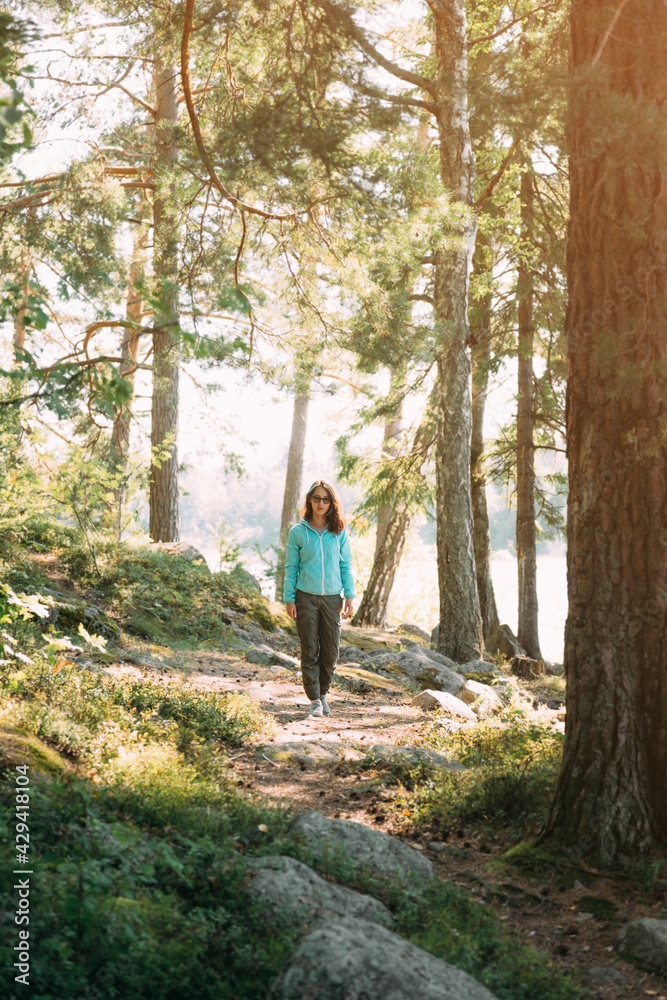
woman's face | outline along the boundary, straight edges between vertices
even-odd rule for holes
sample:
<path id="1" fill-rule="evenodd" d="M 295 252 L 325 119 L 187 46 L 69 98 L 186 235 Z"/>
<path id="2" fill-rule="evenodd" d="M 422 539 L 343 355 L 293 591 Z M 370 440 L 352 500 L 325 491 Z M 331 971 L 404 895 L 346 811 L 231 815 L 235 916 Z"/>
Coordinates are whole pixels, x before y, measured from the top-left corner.
<path id="1" fill-rule="evenodd" d="M 325 487 L 318 485 L 314 490 L 310 497 L 310 501 L 314 513 L 325 517 L 330 513 L 332 501 L 329 492 Z"/>

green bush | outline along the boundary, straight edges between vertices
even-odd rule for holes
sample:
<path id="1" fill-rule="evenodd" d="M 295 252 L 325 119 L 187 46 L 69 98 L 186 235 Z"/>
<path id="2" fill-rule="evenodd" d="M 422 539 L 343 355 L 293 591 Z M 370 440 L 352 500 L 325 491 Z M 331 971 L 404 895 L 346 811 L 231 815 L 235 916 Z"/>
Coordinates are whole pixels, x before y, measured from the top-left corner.
<path id="1" fill-rule="evenodd" d="M 549 725 L 539 725 L 518 720 L 507 724 L 500 721 L 485 721 L 468 730 L 446 735 L 435 725 L 425 738 L 425 742 L 444 755 L 465 765 L 470 770 L 457 774 L 445 772 L 418 785 L 408 801 L 401 800 L 401 805 L 409 803 L 415 824 L 445 835 L 453 828 L 471 822 L 494 828 L 507 827 L 518 837 L 527 835 L 540 825 L 551 801 L 562 754 L 562 734 Z"/>

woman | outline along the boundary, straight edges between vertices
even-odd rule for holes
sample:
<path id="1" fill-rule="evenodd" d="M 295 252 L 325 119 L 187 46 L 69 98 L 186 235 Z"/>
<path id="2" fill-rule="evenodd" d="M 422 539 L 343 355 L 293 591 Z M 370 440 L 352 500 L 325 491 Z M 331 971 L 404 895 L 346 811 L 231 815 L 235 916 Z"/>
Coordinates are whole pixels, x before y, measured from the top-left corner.
<path id="1" fill-rule="evenodd" d="M 326 698 L 332 679 L 339 651 L 341 622 L 342 590 L 345 598 L 342 616 L 347 617 L 353 613 L 354 584 L 351 567 L 351 551 L 340 500 L 332 486 L 321 480 L 312 484 L 306 496 L 301 521 L 290 529 L 287 540 L 283 597 L 288 615 L 296 620 L 301 648 L 302 679 L 305 691 L 311 702 L 310 715 L 314 717 L 330 716 L 330 707 Z"/>

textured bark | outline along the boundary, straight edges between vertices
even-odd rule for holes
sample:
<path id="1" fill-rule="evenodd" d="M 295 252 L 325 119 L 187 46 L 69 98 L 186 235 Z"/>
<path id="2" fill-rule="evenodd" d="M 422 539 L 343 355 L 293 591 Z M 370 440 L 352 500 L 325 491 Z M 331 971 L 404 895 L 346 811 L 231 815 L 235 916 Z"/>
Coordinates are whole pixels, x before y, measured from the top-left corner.
<path id="1" fill-rule="evenodd" d="M 407 501 L 399 500 L 392 509 L 388 519 L 382 543 L 375 557 L 370 577 L 361 602 L 351 624 L 357 626 L 365 625 L 380 626 L 385 622 L 388 604 L 404 548 L 411 520 L 411 508 Z M 433 392 L 430 397 L 421 423 L 416 433 L 411 452 L 411 475 L 420 476 L 424 466 L 430 455 L 435 437 L 435 425 L 433 407 L 434 399 Z"/>
<path id="2" fill-rule="evenodd" d="M 468 126 L 466 13 L 464 0 L 433 0 L 430 4 L 435 24 L 437 72 L 435 94 L 439 135 L 441 178 L 458 216 L 457 245 L 437 251 L 434 288 L 434 310 L 436 322 L 436 459 L 438 576 L 440 597 L 439 650 L 460 663 L 483 655 L 483 630 L 477 587 L 473 541 L 473 518 L 470 478 L 471 423 L 471 366 L 468 318 L 468 286 L 476 233 L 476 219 L 473 206 L 474 159 Z"/>
<path id="3" fill-rule="evenodd" d="M 173 64 L 157 55 L 155 65 L 156 116 L 156 162 L 155 166 L 156 192 L 154 203 L 154 245 L 153 266 L 157 301 L 154 317 L 153 386 L 151 420 L 151 446 L 154 451 L 151 465 L 149 531 L 152 541 L 175 541 L 179 539 L 178 463 L 177 445 L 179 391 L 178 306 L 178 257 L 177 224 L 174 205 L 174 172 L 176 157 L 175 125 L 178 115 L 176 82 L 177 70 Z M 155 455 L 155 449 L 166 454 Z"/>
<path id="4" fill-rule="evenodd" d="M 567 422 L 570 493 L 568 512 L 568 613 L 565 642 L 567 713 L 563 764 L 546 829 L 542 838 L 600 865 L 632 862 L 667 843 L 667 357 L 666 322 L 667 264 L 665 190 L 667 167 L 664 109 L 667 93 L 667 6 L 660 0 L 574 0 L 571 10 L 570 166 L 571 182 L 567 326 L 570 373 L 567 403 Z"/>
<path id="5" fill-rule="evenodd" d="M 298 520 L 302 488 L 303 464 L 307 425 L 307 419 L 309 403 L 309 392 L 305 391 L 295 395 L 294 400 L 293 416 L 289 449 L 280 529 L 276 585 L 276 600 L 281 601 L 283 589 L 285 556 L 289 528 Z"/>
<path id="6" fill-rule="evenodd" d="M 490 288 L 484 291 L 470 309 L 471 337 L 473 345 L 471 462 L 471 493 L 473 513 L 473 538 L 478 592 L 485 642 L 489 640 L 499 624 L 499 620 L 490 570 L 490 546 L 489 523 L 486 495 L 486 478 L 484 466 L 484 448 L 483 429 L 485 406 L 488 383 L 488 363 L 490 359 L 491 347 L 492 295 Z M 493 264 L 491 249 L 477 241 L 474 266 L 478 273 L 491 272 Z"/>
<path id="7" fill-rule="evenodd" d="M 13 337 L 14 367 L 21 363 L 18 359 L 17 354 L 24 349 L 26 328 L 24 323 L 27 312 L 30 289 L 29 283 L 31 270 L 31 264 L 28 252 L 22 246 L 20 262 L 20 273 L 22 281 L 22 291 L 20 303 L 13 323 Z"/>
<path id="8" fill-rule="evenodd" d="M 523 251 L 519 262 L 517 294 L 518 300 L 518 387 L 517 410 L 517 496 L 516 541 L 518 579 L 518 640 L 531 658 L 542 660 L 539 641 L 538 618 L 535 510 L 534 427 L 534 385 L 533 362 L 534 336 L 534 277 L 532 267 L 527 259 L 533 239 L 534 196 L 532 175 L 529 170 L 523 170 L 520 185 Z"/>
<path id="9" fill-rule="evenodd" d="M 143 299 L 137 286 L 144 276 L 148 234 L 145 227 L 136 229 L 132 256 L 129 269 L 125 316 L 128 326 L 124 328 L 121 346 L 121 357 L 120 374 L 127 384 L 131 394 L 129 400 L 123 405 L 115 420 L 112 437 L 112 446 L 114 453 L 114 464 L 118 472 L 123 473 L 127 470 L 135 377 L 134 369 L 138 356 L 140 335 L 139 331 L 142 321 Z M 116 538 L 120 540 L 122 529 L 122 514 L 126 491 L 125 486 L 121 485 L 115 490 L 116 518 Z"/>
<path id="10" fill-rule="evenodd" d="M 402 395 L 394 412 L 387 417 L 385 421 L 382 450 L 383 457 L 391 459 L 397 456 L 403 425 L 403 417 L 404 401 Z M 378 512 L 374 557 L 374 561 L 377 559 L 385 537 L 393 508 L 391 504 L 385 504 Z M 404 382 L 405 374 L 404 369 L 390 368 L 390 386 L 389 394 L 392 399 Z"/>

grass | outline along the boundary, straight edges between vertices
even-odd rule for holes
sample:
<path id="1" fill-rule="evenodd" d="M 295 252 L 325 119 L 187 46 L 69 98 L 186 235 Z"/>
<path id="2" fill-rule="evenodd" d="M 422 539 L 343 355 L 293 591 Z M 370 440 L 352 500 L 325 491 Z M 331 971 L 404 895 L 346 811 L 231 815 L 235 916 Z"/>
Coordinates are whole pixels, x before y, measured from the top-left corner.
<path id="1" fill-rule="evenodd" d="M 2 576 L 15 588 L 36 590 L 52 584 L 31 554 L 48 549 L 59 570 L 76 583 L 76 589 L 89 595 L 92 603 L 103 603 L 106 611 L 130 633 L 159 644 L 194 646 L 206 641 L 216 640 L 224 646 L 233 635 L 229 629 L 230 617 L 226 609 L 241 613 L 265 631 L 272 632 L 279 626 L 289 628 L 290 620 L 278 609 L 271 610 L 265 598 L 253 587 L 231 574 L 210 572 L 205 563 L 193 562 L 144 546 L 131 546 L 124 543 L 100 542 L 96 548 L 97 571 L 89 550 L 77 537 L 73 529 L 44 524 L 35 526 L 22 557 Z"/>
<path id="2" fill-rule="evenodd" d="M 562 735 L 549 724 L 529 723 L 520 718 L 509 722 L 498 720 L 479 721 L 475 727 L 452 733 L 443 732 L 439 726 L 433 724 L 425 733 L 423 742 L 448 758 L 460 762 L 469 769 L 462 774 L 445 772 L 416 783 L 414 789 L 396 800 L 401 809 L 409 809 L 413 824 L 445 838 L 451 830 L 469 824 L 476 824 L 487 830 L 507 829 L 515 839 L 522 839 L 536 832 L 544 819 L 553 794 L 562 752 Z"/>

